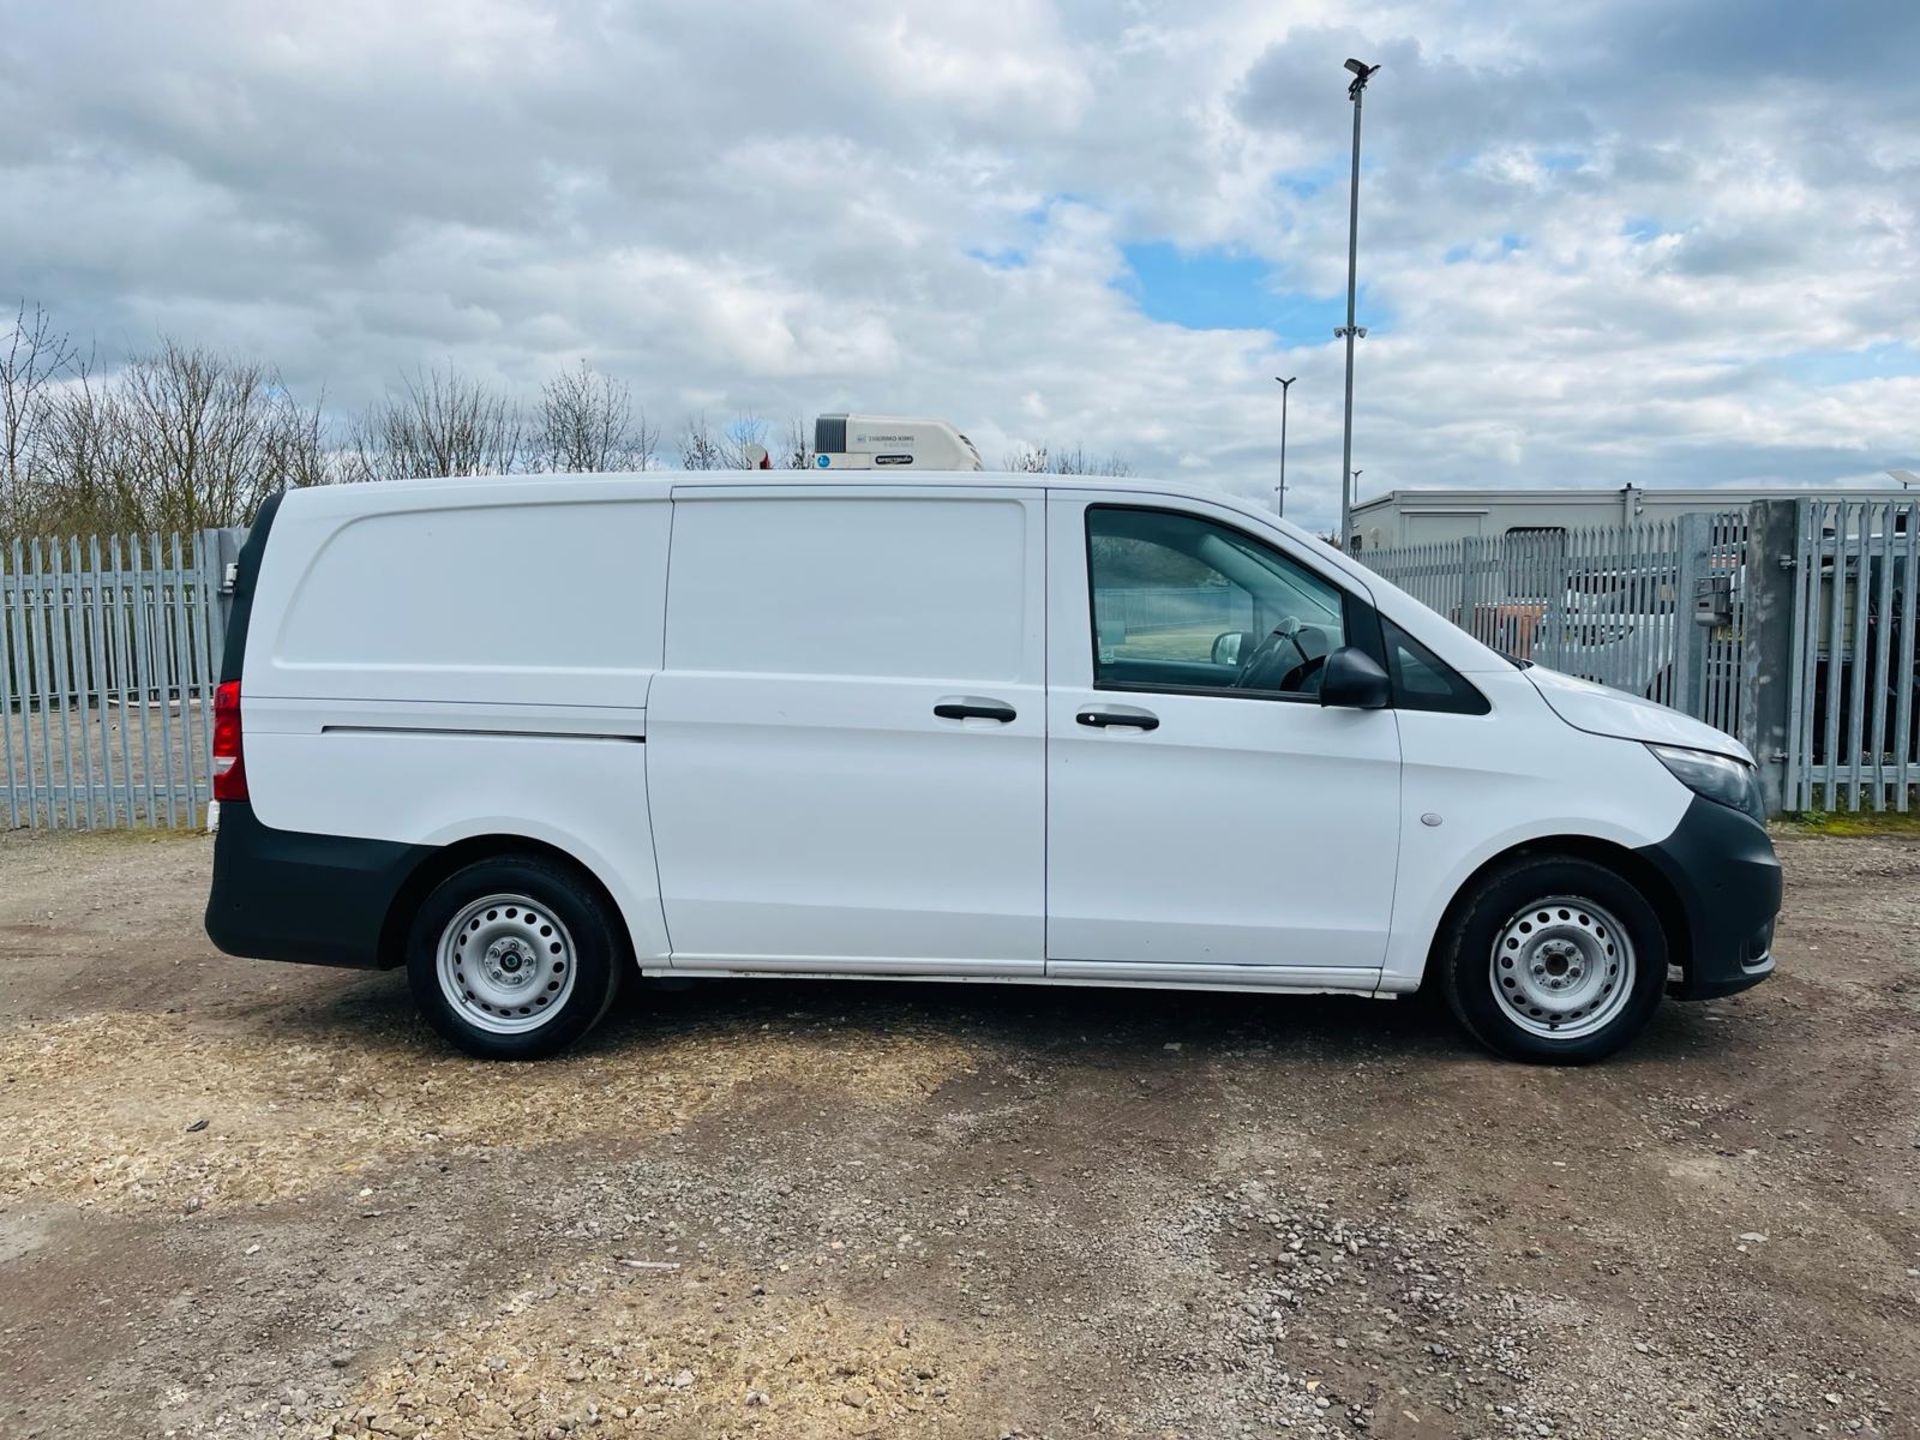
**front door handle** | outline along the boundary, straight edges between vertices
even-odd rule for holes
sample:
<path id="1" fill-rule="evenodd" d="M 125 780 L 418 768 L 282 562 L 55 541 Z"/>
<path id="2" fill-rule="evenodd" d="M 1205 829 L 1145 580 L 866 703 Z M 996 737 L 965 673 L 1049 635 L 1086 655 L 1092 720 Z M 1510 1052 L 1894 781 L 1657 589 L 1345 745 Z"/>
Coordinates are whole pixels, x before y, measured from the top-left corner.
<path id="1" fill-rule="evenodd" d="M 962 720 L 976 718 L 993 720 L 1003 724 L 1013 722 L 1017 717 L 1016 709 L 1002 701 L 979 697 L 946 697 L 934 705 L 934 716 L 944 719 Z"/>
<path id="2" fill-rule="evenodd" d="M 1160 722 L 1157 716 L 1143 708 L 1117 707 L 1094 707 L 1081 710 L 1075 716 L 1077 723 L 1094 728 L 1127 727 L 1136 728 L 1142 731 L 1151 731 L 1158 728 Z"/>

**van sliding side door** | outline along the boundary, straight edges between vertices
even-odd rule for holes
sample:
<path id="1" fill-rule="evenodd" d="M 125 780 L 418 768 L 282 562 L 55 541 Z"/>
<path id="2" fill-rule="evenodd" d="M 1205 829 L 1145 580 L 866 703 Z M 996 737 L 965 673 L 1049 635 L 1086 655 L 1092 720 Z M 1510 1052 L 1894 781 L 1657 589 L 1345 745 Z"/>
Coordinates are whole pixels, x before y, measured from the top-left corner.
<path id="1" fill-rule="evenodd" d="M 1045 609 L 1044 491 L 942 484 L 923 486 L 690 486 L 675 490 L 664 664 L 649 693 L 647 746 L 650 808 L 675 969 L 922 974 L 1040 975 L 1044 961 Z"/>

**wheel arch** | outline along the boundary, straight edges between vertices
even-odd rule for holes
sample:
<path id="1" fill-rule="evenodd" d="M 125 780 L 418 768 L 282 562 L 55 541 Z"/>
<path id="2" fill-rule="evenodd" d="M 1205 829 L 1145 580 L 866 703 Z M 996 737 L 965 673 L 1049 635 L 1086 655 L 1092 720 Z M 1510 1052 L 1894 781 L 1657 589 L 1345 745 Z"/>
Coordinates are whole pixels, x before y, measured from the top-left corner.
<path id="1" fill-rule="evenodd" d="M 1472 896 L 1491 873 L 1521 858 L 1559 856 L 1585 860 L 1613 871 L 1640 890 L 1655 911 L 1667 943 L 1669 962 L 1690 973 L 1692 963 L 1691 934 L 1682 900 L 1666 876 L 1646 858 L 1625 845 L 1589 835 L 1568 834 L 1543 836 L 1517 843 L 1487 858 L 1458 885 L 1429 941 L 1421 987 L 1435 971 L 1435 960 Z"/>
<path id="2" fill-rule="evenodd" d="M 421 904 L 437 885 L 460 869 L 476 861 L 508 855 L 527 855 L 545 859 L 570 870 L 586 882 L 617 923 L 616 932 L 626 952 L 624 958 L 630 966 L 635 963 L 631 932 L 623 910 L 607 884 L 590 865 L 558 845 L 523 835 L 508 833 L 490 833 L 465 838 L 432 850 L 405 878 L 389 906 L 381 928 L 377 952 L 379 969 L 396 969 L 405 963 L 406 934 Z"/>

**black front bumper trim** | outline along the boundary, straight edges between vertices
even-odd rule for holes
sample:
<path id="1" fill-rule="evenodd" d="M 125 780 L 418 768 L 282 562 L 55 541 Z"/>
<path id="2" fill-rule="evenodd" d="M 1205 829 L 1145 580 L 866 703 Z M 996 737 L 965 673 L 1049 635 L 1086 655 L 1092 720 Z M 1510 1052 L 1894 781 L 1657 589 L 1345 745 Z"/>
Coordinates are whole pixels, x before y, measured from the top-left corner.
<path id="1" fill-rule="evenodd" d="M 1704 999 L 1736 993 L 1761 982 L 1774 971 L 1771 928 L 1782 901 L 1781 870 L 1765 828 L 1744 813 L 1696 795 L 1672 834 L 1664 841 L 1636 851 L 1659 871 L 1678 896 L 1686 928 L 1687 954 L 1683 977 L 1669 992 L 1682 999 Z"/>

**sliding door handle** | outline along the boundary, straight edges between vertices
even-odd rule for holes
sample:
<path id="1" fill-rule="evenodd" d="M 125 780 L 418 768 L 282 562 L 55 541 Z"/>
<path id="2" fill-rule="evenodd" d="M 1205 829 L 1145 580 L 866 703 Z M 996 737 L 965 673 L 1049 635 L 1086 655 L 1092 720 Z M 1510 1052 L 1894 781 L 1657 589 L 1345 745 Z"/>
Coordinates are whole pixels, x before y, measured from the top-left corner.
<path id="1" fill-rule="evenodd" d="M 1004 702 L 988 698 L 963 696 L 944 698 L 934 706 L 934 713 L 937 718 L 956 720 L 975 719 L 989 719 L 1003 724 L 1012 722 L 1018 717 L 1015 709 Z"/>
<path id="2" fill-rule="evenodd" d="M 1111 707 L 1093 707 L 1081 710 L 1075 716 L 1077 723 L 1094 728 L 1128 727 L 1150 732 L 1158 728 L 1160 721 L 1153 713 L 1142 709 L 1115 706 Z"/>

